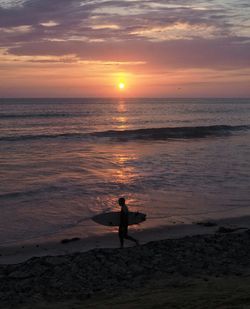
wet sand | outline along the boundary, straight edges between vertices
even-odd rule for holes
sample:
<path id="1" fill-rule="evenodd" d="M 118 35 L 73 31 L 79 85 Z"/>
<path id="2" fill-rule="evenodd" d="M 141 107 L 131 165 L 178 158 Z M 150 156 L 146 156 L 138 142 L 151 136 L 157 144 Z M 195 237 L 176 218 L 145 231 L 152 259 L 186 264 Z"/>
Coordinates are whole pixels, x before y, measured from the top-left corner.
<path id="1" fill-rule="evenodd" d="M 167 230 L 172 239 L 150 241 L 137 247 L 130 247 L 122 249 L 112 248 L 103 248 L 95 249 L 85 252 L 77 252 L 54 256 L 35 257 L 23 263 L 0 266 L 0 302 L 1 308 L 122 308 L 151 308 L 157 306 L 161 308 L 212 308 L 247 308 L 250 304 L 249 292 L 250 280 L 250 231 L 246 225 L 250 218 L 237 218 L 234 222 L 225 220 L 218 222 L 204 222 L 192 225 L 194 236 L 177 237 L 176 230 Z M 57 244 L 61 246 L 80 244 L 80 239 L 66 244 Z M 162 239 L 167 235 L 161 233 Z M 209 229 L 211 234 L 206 234 Z M 205 233 L 197 233 L 198 230 Z M 185 228 L 190 230 L 190 226 Z"/>
<path id="2" fill-rule="evenodd" d="M 31 242 L 10 246 L 0 246 L 0 264 L 14 264 L 23 262 L 33 257 L 65 255 L 80 252 L 86 252 L 93 249 L 104 248 L 119 248 L 119 241 L 117 233 L 113 232 L 99 237 L 82 238 L 81 233 L 73 235 L 71 238 L 55 238 L 54 240 L 41 242 Z M 143 224 L 138 228 L 130 231 L 130 234 L 138 239 L 142 245 L 152 241 L 167 239 L 177 239 L 187 236 L 209 234 L 215 233 L 224 228 L 227 229 L 250 229 L 250 217 L 246 216 L 242 217 L 216 220 L 209 220 L 197 222 L 193 222 L 193 224 L 175 224 L 152 229 L 143 229 Z M 128 241 L 124 243 L 126 247 L 128 247 L 135 245 Z M 109 229 L 107 226 L 107 232 Z"/>

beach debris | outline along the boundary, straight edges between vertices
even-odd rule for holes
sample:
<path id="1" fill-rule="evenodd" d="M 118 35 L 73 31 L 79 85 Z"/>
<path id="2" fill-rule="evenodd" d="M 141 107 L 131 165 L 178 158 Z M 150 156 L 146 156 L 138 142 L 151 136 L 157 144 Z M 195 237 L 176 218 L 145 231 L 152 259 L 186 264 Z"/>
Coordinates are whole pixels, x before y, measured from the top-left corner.
<path id="1" fill-rule="evenodd" d="M 75 237 L 70 239 L 65 239 L 61 240 L 62 245 L 63 244 L 66 244 L 70 242 L 80 241 L 79 240 L 81 239 L 79 237 Z"/>
<path id="2" fill-rule="evenodd" d="M 218 225 L 214 222 L 210 221 L 206 221 L 202 222 L 197 222 L 194 224 L 206 227 L 213 227 Z"/>

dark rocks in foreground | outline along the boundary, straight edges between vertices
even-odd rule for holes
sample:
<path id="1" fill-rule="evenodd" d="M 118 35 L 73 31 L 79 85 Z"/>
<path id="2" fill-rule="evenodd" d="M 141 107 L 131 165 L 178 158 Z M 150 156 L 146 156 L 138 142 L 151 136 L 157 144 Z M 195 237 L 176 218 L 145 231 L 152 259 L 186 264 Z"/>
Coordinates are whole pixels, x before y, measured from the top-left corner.
<path id="1" fill-rule="evenodd" d="M 135 288 L 143 285 L 151 279 L 163 278 L 169 278 L 173 276 L 196 277 L 208 276 L 249 275 L 250 271 L 250 231 L 239 233 L 187 237 L 175 240 L 166 240 L 153 242 L 137 247 L 121 249 L 96 249 L 88 252 L 54 257 L 50 256 L 38 258 L 33 258 L 21 264 L 0 266 L 0 304 L 15 304 L 25 302 L 34 302 L 42 300 L 52 301 L 74 298 L 86 298 L 99 291 L 107 292 L 122 288 Z"/>

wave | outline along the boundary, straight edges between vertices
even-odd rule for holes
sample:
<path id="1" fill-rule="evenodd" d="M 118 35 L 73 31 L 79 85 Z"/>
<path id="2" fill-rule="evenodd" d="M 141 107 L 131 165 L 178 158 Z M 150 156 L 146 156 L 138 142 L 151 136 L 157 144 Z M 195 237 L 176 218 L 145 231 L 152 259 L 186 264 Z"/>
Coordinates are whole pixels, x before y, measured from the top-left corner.
<path id="1" fill-rule="evenodd" d="M 211 126 L 204 126 L 182 127 L 151 128 L 119 131 L 117 130 L 111 130 L 99 132 L 85 133 L 73 133 L 51 134 L 32 135 L 10 136 L 6 136 L 0 137 L 0 141 L 23 141 L 28 140 L 51 139 L 59 138 L 66 139 L 74 139 L 79 138 L 83 139 L 104 138 L 112 140 L 126 141 L 133 140 L 155 140 L 178 139 L 190 139 L 212 137 L 216 137 L 227 136 L 231 135 L 235 132 L 246 131 L 250 129 L 250 125 L 233 126 L 227 125 L 213 125 Z"/>
<path id="2" fill-rule="evenodd" d="M 233 132 L 238 131 L 246 130 L 250 129 L 250 126 L 240 126 L 218 125 L 214 125 L 210 126 L 206 126 L 184 127 L 176 127 L 158 128 L 138 129 L 134 130 L 116 131 L 109 131 L 93 133 L 92 135 L 99 137 L 103 137 L 123 139 L 155 139 L 157 140 L 172 139 L 202 138 L 212 136 L 217 137 L 215 136 L 220 136 L 231 135 Z"/>
<path id="3" fill-rule="evenodd" d="M 72 138 L 82 138 L 86 136 L 88 134 L 80 133 L 63 133 L 61 134 L 48 134 L 30 135 L 11 136 L 6 136 L 0 137 L 0 141 L 20 141 L 33 140 L 48 139 L 65 138 L 63 139 Z"/>
<path id="4" fill-rule="evenodd" d="M 5 199 L 19 198 L 36 196 L 36 195 L 40 193 L 43 194 L 50 192 L 59 191 L 62 189 L 60 187 L 53 185 L 49 186 L 46 186 L 35 189 L 24 191 L 19 191 L 15 192 L 7 193 L 0 194 L 0 200 Z"/>
<path id="5" fill-rule="evenodd" d="M 0 114 L 0 119 L 12 119 L 21 118 L 19 119 L 28 118 L 63 118 L 80 117 L 86 115 L 87 117 L 88 113 L 84 114 L 80 114 L 62 113 L 42 113 L 40 114 Z"/>

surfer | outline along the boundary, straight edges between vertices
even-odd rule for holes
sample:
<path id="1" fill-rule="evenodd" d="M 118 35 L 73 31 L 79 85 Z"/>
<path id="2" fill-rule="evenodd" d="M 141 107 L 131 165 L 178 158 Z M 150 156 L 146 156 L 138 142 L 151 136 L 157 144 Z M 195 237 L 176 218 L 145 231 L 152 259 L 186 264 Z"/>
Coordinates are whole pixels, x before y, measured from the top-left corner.
<path id="1" fill-rule="evenodd" d="M 125 202 L 125 198 L 121 197 L 122 198 L 119 198 L 118 202 L 121 207 L 120 220 L 119 231 L 120 247 L 123 248 L 124 244 L 124 239 L 127 239 L 132 241 L 136 243 L 136 245 L 139 245 L 139 241 L 134 238 L 128 235 L 128 208 Z"/>

